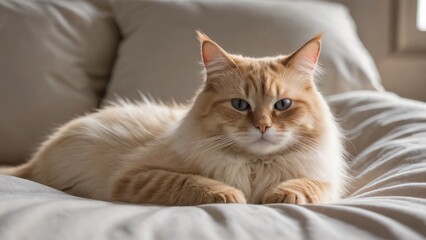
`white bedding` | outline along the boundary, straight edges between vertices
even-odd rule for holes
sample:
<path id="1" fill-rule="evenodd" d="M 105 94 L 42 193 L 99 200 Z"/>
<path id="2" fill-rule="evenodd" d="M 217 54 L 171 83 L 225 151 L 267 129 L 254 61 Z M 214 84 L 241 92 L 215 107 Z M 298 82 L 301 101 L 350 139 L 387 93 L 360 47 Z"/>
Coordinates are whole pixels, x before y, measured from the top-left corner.
<path id="1" fill-rule="evenodd" d="M 347 144 L 350 155 L 351 171 L 354 179 L 347 198 L 337 204 L 296 206 L 283 204 L 261 205 L 223 205 L 217 204 L 192 207 L 167 207 L 112 203 L 78 198 L 30 181 L 8 176 L 0 176 L 0 240 L 17 239 L 124 239 L 300 239 L 426 239 L 426 104 L 403 99 L 390 94 L 371 92 L 353 92 L 333 96 L 328 99 L 337 114 L 346 135 L 351 142 Z"/>

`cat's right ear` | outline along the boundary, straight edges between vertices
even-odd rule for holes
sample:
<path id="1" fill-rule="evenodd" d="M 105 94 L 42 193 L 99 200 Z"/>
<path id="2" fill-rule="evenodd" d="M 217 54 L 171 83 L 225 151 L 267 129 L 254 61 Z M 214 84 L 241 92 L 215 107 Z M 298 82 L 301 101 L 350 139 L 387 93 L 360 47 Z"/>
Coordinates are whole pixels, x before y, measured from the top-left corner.
<path id="1" fill-rule="evenodd" d="M 293 67 L 301 72 L 309 75 L 313 74 L 317 64 L 320 53 L 321 47 L 321 40 L 323 33 L 320 33 L 301 47 L 301 48 L 294 53 L 288 57 L 282 62 L 285 66 L 289 66 Z"/>
<path id="2" fill-rule="evenodd" d="M 201 52 L 202 60 L 208 76 L 214 75 L 215 73 L 219 73 L 226 69 L 235 65 L 234 61 L 229 57 L 228 53 L 206 35 L 200 31 L 196 31 L 197 35 L 201 45 Z"/>

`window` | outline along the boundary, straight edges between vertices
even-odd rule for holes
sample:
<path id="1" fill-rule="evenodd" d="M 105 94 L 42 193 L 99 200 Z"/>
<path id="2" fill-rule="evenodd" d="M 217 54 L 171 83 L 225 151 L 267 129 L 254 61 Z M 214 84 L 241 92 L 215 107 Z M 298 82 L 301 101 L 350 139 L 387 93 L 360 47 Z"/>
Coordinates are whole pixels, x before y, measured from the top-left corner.
<path id="1" fill-rule="evenodd" d="M 426 53 L 426 0 L 398 0 L 397 12 L 398 16 L 397 21 L 397 30 L 396 49 L 398 53 L 409 54 L 422 54 Z"/>
<path id="2" fill-rule="evenodd" d="M 417 14 L 416 25 L 418 30 L 421 31 L 426 31 L 426 0 L 417 0 Z"/>

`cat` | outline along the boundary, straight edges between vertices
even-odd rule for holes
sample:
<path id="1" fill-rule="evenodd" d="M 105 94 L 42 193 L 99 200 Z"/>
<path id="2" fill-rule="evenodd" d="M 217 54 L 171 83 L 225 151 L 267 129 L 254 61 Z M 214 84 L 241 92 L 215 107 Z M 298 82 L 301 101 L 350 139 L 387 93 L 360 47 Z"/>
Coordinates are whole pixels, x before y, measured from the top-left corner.
<path id="1" fill-rule="evenodd" d="M 316 36 L 291 55 L 259 58 L 245 57 L 228 53 L 201 31 L 197 33 L 201 46 L 201 54 L 205 78 L 202 86 L 190 105 L 168 104 L 147 100 L 137 103 L 122 101 L 108 106 L 94 113 L 73 120 L 61 127 L 45 141 L 29 162 L 17 167 L 2 170 L 3 173 L 35 181 L 77 196 L 94 199 L 142 204 L 177 205 L 193 205 L 215 203 L 236 203 L 267 204 L 271 203 L 310 204 L 336 202 L 344 194 L 346 179 L 346 168 L 339 129 L 327 104 L 315 85 L 314 78 L 321 47 L 321 34 Z"/>

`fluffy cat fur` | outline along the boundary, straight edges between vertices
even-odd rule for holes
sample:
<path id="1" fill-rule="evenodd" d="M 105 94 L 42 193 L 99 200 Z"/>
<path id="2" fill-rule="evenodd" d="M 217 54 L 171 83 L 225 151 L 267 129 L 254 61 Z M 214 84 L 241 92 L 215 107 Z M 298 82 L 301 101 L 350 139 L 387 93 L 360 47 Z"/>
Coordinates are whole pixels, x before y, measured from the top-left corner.
<path id="1" fill-rule="evenodd" d="M 29 179 L 78 196 L 109 201 L 169 205 L 192 205 L 212 203 L 251 203 L 255 204 L 278 203 L 300 204 L 332 202 L 338 200 L 344 190 L 346 168 L 342 152 L 341 137 L 329 108 L 316 87 L 313 79 L 320 51 L 321 35 L 316 36 L 294 53 L 288 56 L 253 58 L 229 54 L 204 34 L 198 32 L 205 71 L 204 84 L 189 106 L 169 105 L 146 100 L 138 104 L 123 102 L 109 106 L 95 113 L 75 119 L 57 130 L 40 148 L 28 163 L 14 168 L 2 169 L 3 173 Z M 235 109 L 231 103 L 232 99 L 243 99 L 249 104 L 249 109 L 242 111 Z M 290 107 L 284 110 L 276 110 L 273 105 L 285 97 L 292 100 Z"/>

